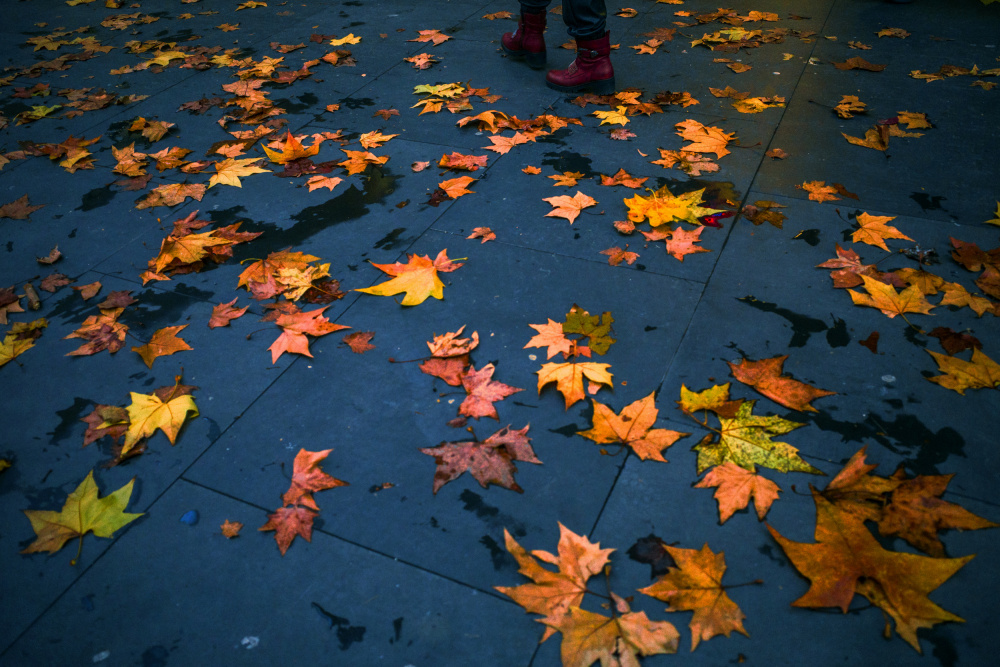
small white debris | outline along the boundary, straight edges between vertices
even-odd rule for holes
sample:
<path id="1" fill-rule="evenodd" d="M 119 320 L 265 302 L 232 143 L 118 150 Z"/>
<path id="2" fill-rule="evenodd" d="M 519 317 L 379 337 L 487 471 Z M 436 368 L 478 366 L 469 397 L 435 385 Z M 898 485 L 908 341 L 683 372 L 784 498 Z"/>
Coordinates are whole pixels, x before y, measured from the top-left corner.
<path id="1" fill-rule="evenodd" d="M 241 645 L 249 650 L 255 648 L 259 643 L 259 637 L 253 636 L 245 636 L 241 641 Z"/>
<path id="2" fill-rule="evenodd" d="M 896 377 L 892 375 L 888 374 L 882 376 L 881 379 L 883 382 L 888 383 L 890 384 L 895 382 L 896 381 Z"/>
<path id="3" fill-rule="evenodd" d="M 92 663 L 98 663 L 103 661 L 110 657 L 111 653 L 108 649 L 95 654 L 92 658 Z"/>

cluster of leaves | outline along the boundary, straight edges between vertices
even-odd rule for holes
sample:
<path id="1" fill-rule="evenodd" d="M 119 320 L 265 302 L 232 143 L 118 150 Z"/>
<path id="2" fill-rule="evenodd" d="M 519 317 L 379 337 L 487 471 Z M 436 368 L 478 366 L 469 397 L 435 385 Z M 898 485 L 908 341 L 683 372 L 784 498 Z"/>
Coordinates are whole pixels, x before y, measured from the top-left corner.
<path id="1" fill-rule="evenodd" d="M 192 273 L 201 271 L 209 265 L 223 262 L 232 257 L 232 249 L 234 245 L 248 242 L 260 236 L 261 232 L 239 232 L 240 222 L 205 232 L 195 233 L 211 223 L 209 221 L 196 219 L 197 209 L 185 217 L 173 223 L 173 231 L 162 241 L 158 255 L 149 261 L 147 270 L 140 275 L 144 285 L 150 281 L 169 280 L 169 276 Z"/>
<path id="2" fill-rule="evenodd" d="M 512 429 L 509 424 L 482 441 L 476 439 L 472 427 L 467 428 L 473 436 L 472 440 L 440 443 L 437 447 L 421 448 L 421 453 L 434 457 L 437 468 L 434 477 L 433 494 L 443 486 L 468 471 L 484 489 L 493 484 L 519 492 L 524 492 L 514 479 L 517 469 L 514 461 L 520 461 L 541 464 L 535 455 L 527 435 L 530 424 L 520 429 Z M 469 355 L 479 344 L 478 332 L 473 332 L 469 338 L 460 338 L 465 329 L 464 325 L 456 331 L 434 336 L 427 343 L 431 356 L 420 361 L 420 371 L 443 380 L 448 385 L 462 387 L 467 395 L 459 406 L 457 418 L 449 422 L 449 426 L 465 427 L 469 418 L 478 419 L 488 417 L 499 421 L 499 415 L 493 404 L 524 390 L 493 380 L 495 366 L 491 363 L 476 370 Z"/>
<path id="3" fill-rule="evenodd" d="M 15 322 L 5 334 L 3 340 L 0 344 L 0 368 L 34 346 L 35 342 L 42 334 L 42 330 L 48 326 L 46 318 L 40 318 L 29 323 Z"/>
<path id="4" fill-rule="evenodd" d="M 515 587 L 494 587 L 531 613 L 539 614 L 546 629 L 540 641 L 544 642 L 557 632 L 562 634 L 561 654 L 563 665 L 570 667 L 588 667 L 599 659 L 602 665 L 638 665 L 637 656 L 677 653 L 680 636 L 674 625 L 665 621 L 651 621 L 643 611 L 633 612 L 630 606 L 631 597 L 625 598 L 609 590 L 606 596 L 587 588 L 588 580 L 601 573 L 610 578 L 609 556 L 615 549 L 605 549 L 560 524 L 558 555 L 539 550 L 528 552 L 505 530 L 506 548 L 518 563 L 520 573 L 532 581 Z M 721 635 L 728 637 L 733 631 L 749 636 L 742 624 L 744 614 L 728 595 L 722 581 L 726 567 L 723 553 L 713 553 L 706 544 L 699 550 L 668 546 L 660 541 L 657 547 L 672 565 L 658 580 L 639 592 L 668 603 L 667 612 L 694 611 L 689 624 L 691 635 L 691 651 L 695 650 L 700 642 Z M 586 594 L 606 600 L 604 607 L 610 611 L 611 616 L 582 609 Z M 557 572 L 543 567 L 541 563 L 555 565 Z"/>
<path id="5" fill-rule="evenodd" d="M 303 537 L 307 542 L 311 541 L 313 523 L 320 510 L 314 499 L 312 494 L 324 490 L 348 485 L 348 483 L 330 476 L 321 469 L 320 465 L 332 451 L 332 449 L 313 452 L 301 448 L 294 460 L 292 477 L 289 488 L 282 496 L 283 505 L 268 516 L 268 521 L 257 530 L 262 531 L 274 531 L 277 545 L 283 557 L 297 535 Z"/>
<path id="6" fill-rule="evenodd" d="M 616 341 L 611 335 L 614 319 L 608 311 L 599 316 L 593 315 L 574 304 L 562 323 L 550 319 L 544 324 L 529 324 L 537 332 L 524 347 L 529 348 L 546 348 L 546 360 L 558 354 L 562 354 L 564 361 L 560 363 L 550 362 L 544 364 L 537 373 L 539 395 L 546 385 L 555 382 L 557 390 L 563 396 L 566 410 L 585 397 L 584 380 L 588 380 L 588 392 L 593 395 L 603 386 L 613 389 L 613 376 L 608 370 L 611 364 L 577 361 L 580 357 L 591 358 L 593 353 L 603 356 Z"/>

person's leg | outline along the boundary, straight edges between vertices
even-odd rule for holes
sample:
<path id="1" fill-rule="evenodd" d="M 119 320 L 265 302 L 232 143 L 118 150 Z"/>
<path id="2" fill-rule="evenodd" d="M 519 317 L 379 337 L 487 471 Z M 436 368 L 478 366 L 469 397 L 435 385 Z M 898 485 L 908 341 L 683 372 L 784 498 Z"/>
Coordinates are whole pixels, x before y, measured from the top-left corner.
<path id="1" fill-rule="evenodd" d="M 576 92 L 587 89 L 600 94 L 614 93 L 615 85 L 614 73 L 610 59 L 610 43 L 609 34 L 606 29 L 606 6 L 604 0 L 563 0 L 563 14 L 569 34 L 575 38 L 577 49 L 576 58 L 566 70 L 551 70 L 546 77 L 547 86 L 563 92 Z"/>
<path id="2" fill-rule="evenodd" d="M 531 68 L 540 69 L 545 66 L 546 54 L 544 39 L 544 33 L 546 26 L 547 8 L 552 0 L 520 0 L 520 16 L 517 30 L 513 33 L 507 33 L 502 36 L 501 42 L 504 52 L 517 59 L 524 59 Z"/>

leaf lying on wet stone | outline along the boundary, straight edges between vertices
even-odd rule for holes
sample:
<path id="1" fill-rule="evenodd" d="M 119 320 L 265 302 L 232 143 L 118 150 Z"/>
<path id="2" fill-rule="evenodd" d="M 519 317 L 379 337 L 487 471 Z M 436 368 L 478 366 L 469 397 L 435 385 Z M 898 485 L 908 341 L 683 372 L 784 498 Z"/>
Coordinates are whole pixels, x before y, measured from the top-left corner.
<path id="1" fill-rule="evenodd" d="M 592 428 L 576 433 L 601 445 L 614 443 L 629 447 L 642 460 L 654 460 L 667 463 L 661 452 L 671 446 L 678 440 L 691 434 L 665 429 L 652 429 L 658 415 L 658 410 L 655 406 L 655 394 L 651 393 L 645 397 L 628 405 L 617 415 L 606 405 L 593 401 L 593 423 Z"/>
<path id="2" fill-rule="evenodd" d="M 727 361 L 732 375 L 739 381 L 750 386 L 765 396 L 785 407 L 801 411 L 818 412 L 811 404 L 813 400 L 827 396 L 836 395 L 836 393 L 814 387 L 782 374 L 783 365 L 789 355 L 754 361 L 743 358 L 736 364 Z"/>
<path id="3" fill-rule="evenodd" d="M 492 483 L 520 493 L 524 491 L 514 479 L 517 469 L 514 461 L 520 461 L 540 464 L 530 444 L 531 439 L 527 435 L 529 426 L 514 430 L 508 425 L 482 441 L 443 442 L 436 447 L 420 448 L 421 453 L 434 457 L 437 467 L 434 478 L 433 489 L 434 495 L 446 484 L 469 472 L 484 489 Z"/>
<path id="4" fill-rule="evenodd" d="M 372 263 L 371 265 L 394 278 L 371 287 L 354 289 L 359 292 L 381 296 L 391 296 L 401 293 L 406 293 L 400 304 L 404 306 L 413 306 L 421 304 L 429 297 L 442 300 L 444 283 L 438 278 L 438 272 L 452 272 L 464 265 L 449 259 L 446 249 L 441 251 L 433 261 L 426 255 L 409 254 L 407 263 L 381 264 Z"/>

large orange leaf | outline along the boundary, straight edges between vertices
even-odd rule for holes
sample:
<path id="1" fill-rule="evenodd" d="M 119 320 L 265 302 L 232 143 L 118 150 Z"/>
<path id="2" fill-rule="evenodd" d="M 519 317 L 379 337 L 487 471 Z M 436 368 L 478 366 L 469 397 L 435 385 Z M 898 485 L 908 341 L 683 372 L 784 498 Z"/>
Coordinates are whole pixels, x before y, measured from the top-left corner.
<path id="1" fill-rule="evenodd" d="M 774 482 L 741 467 L 730 461 L 726 462 L 709 470 L 708 474 L 693 487 L 696 488 L 716 488 L 714 496 L 718 503 L 720 523 L 725 523 L 735 512 L 748 506 L 753 497 L 758 519 L 763 520 L 773 502 L 778 499 L 780 489 Z"/>
<path id="2" fill-rule="evenodd" d="M 425 373 L 441 379 L 451 386 L 461 386 L 465 368 L 469 365 L 469 352 L 478 345 L 478 332 L 473 332 L 470 338 L 459 338 L 465 327 L 464 324 L 457 332 L 449 332 L 440 336 L 434 334 L 433 341 L 427 342 L 432 356 L 420 364 L 420 370 Z"/>
<path id="3" fill-rule="evenodd" d="M 277 142 L 277 150 L 272 150 L 265 146 L 263 147 L 266 154 L 270 160 L 274 163 L 283 165 L 294 160 L 311 157 L 317 155 L 320 149 L 319 141 L 307 148 L 301 143 L 300 139 L 287 132 L 283 142 Z"/>
<path id="4" fill-rule="evenodd" d="M 491 417 L 499 421 L 499 417 L 493 403 L 524 390 L 491 379 L 496 368 L 491 362 L 477 371 L 473 365 L 464 372 L 461 379 L 463 387 L 467 394 L 459 409 L 459 414 L 478 419 L 482 417 Z"/>
<path id="5" fill-rule="evenodd" d="M 433 493 L 437 493 L 439 489 L 468 471 L 485 489 L 492 483 L 520 493 L 524 492 L 514 479 L 517 469 L 514 460 L 542 464 L 535 455 L 527 436 L 528 426 L 515 430 L 508 425 L 483 441 L 443 442 L 436 447 L 419 449 L 421 453 L 434 457 L 437 467 L 434 478 Z"/>
<path id="6" fill-rule="evenodd" d="M 750 637 L 741 622 L 746 617 L 725 591 L 722 581 L 726 568 L 723 553 L 713 553 L 706 543 L 700 550 L 679 548 L 662 545 L 677 564 L 653 584 L 638 591 L 668 603 L 668 611 L 695 611 L 690 623 L 692 645 L 690 650 L 694 651 L 701 640 L 707 640 L 718 635 L 729 637 L 734 630 Z"/>
<path id="7" fill-rule="evenodd" d="M 87 317 L 80 327 L 64 338 L 78 338 L 88 341 L 76 349 L 65 356 L 78 356 L 91 355 L 106 349 L 113 354 L 123 347 L 128 326 L 116 321 L 125 308 L 113 308 L 111 309 L 101 309 L 99 315 Z"/>
<path id="8" fill-rule="evenodd" d="M 581 213 L 582 209 L 594 206 L 599 202 L 581 192 L 577 191 L 574 196 L 562 195 L 543 199 L 555 208 L 544 216 L 547 217 L 561 217 L 567 219 L 571 225 Z"/>
<path id="9" fill-rule="evenodd" d="M 180 351 L 191 350 L 191 345 L 176 335 L 188 325 L 180 325 L 162 328 L 154 332 L 149 342 L 142 346 L 132 347 L 131 350 L 138 353 L 149 369 L 157 357 L 168 356 Z"/>
<path id="10" fill-rule="evenodd" d="M 850 289 L 848 291 L 855 305 L 867 306 L 879 309 L 889 318 L 894 318 L 897 314 L 905 317 L 905 313 L 915 313 L 928 314 L 934 306 L 927 301 L 917 285 L 912 285 L 897 293 L 893 287 L 866 275 L 861 275 L 867 295 Z"/>
<path id="11" fill-rule="evenodd" d="M 837 393 L 813 387 L 782 374 L 783 365 L 788 355 L 754 361 L 743 358 L 738 364 L 728 363 L 732 374 L 737 380 L 752 387 L 763 395 L 788 408 L 803 411 L 818 412 L 811 404 L 812 400 L 826 396 L 834 395 Z"/>
<path id="12" fill-rule="evenodd" d="M 694 119 L 688 119 L 674 125 L 678 135 L 692 143 L 683 147 L 683 151 L 695 153 L 714 153 L 720 158 L 731 153 L 725 146 L 735 138 L 735 133 L 727 133 L 716 127 L 707 127 Z"/>
<path id="13" fill-rule="evenodd" d="M 860 519 L 840 509 L 815 492 L 813 496 L 816 507 L 815 544 L 795 542 L 784 537 L 769 525 L 769 531 L 798 571 L 811 582 L 809 590 L 791 605 L 798 607 L 815 608 L 837 607 L 846 613 L 855 594 L 861 594 L 894 620 L 897 633 L 917 651 L 921 651 L 917 635 L 919 628 L 928 628 L 942 622 L 964 620 L 931 602 L 927 596 L 967 563 L 973 556 L 958 558 L 935 558 L 885 550 L 871 534 Z"/>
<path id="14" fill-rule="evenodd" d="M 913 241 L 913 239 L 907 236 L 895 227 L 885 224 L 895 219 L 896 216 L 873 216 L 863 211 L 855 218 L 860 228 L 852 234 L 852 241 L 861 242 L 878 247 L 888 252 L 889 250 L 885 243 L 885 239 L 899 239 Z"/>
<path id="15" fill-rule="evenodd" d="M 679 439 L 690 434 L 666 429 L 652 429 L 658 415 L 658 410 L 655 406 L 655 391 L 643 398 L 628 405 L 617 415 L 605 405 L 592 400 L 594 411 L 592 428 L 577 434 L 601 444 L 617 443 L 629 447 L 643 460 L 650 459 L 667 463 L 661 452 Z"/>
<path id="16" fill-rule="evenodd" d="M 567 357 L 570 353 L 572 346 L 572 341 L 565 336 L 562 323 L 549 319 L 546 324 L 528 324 L 532 328 L 539 332 L 530 339 L 523 349 L 546 347 L 546 358 L 550 359 L 557 354 L 562 353 Z"/>
<path id="17" fill-rule="evenodd" d="M 613 389 L 612 374 L 607 371 L 611 365 L 592 362 L 568 362 L 564 363 L 545 363 L 537 373 L 538 377 L 538 389 L 539 395 L 544 386 L 553 382 L 557 382 L 557 390 L 563 395 L 566 409 L 585 397 L 583 383 L 584 377 L 594 386 L 604 385 Z"/>
<path id="18" fill-rule="evenodd" d="M 317 337 L 338 331 L 350 328 L 349 326 L 332 323 L 322 315 L 328 306 L 311 311 L 284 313 L 279 314 L 275 321 L 278 326 L 282 328 L 282 333 L 269 348 L 272 354 L 272 363 L 276 362 L 279 357 L 285 352 L 300 354 L 310 357 L 308 334 Z"/>
<path id="19" fill-rule="evenodd" d="M 236 297 L 228 303 L 221 303 L 213 307 L 212 314 L 208 323 L 208 328 L 214 328 L 228 326 L 231 321 L 244 315 L 250 306 L 235 309 Z"/>
<path id="20" fill-rule="evenodd" d="M 609 562 L 609 556 L 615 549 L 601 549 L 599 543 L 592 543 L 585 536 L 577 535 L 559 523 L 560 535 L 558 546 L 558 555 L 539 550 L 528 552 L 505 530 L 505 546 L 518 563 L 520 573 L 534 582 L 513 587 L 498 586 L 494 588 L 512 599 L 529 613 L 543 614 L 547 628 L 540 641 L 544 641 L 555 633 L 554 626 L 567 616 L 571 607 L 578 608 L 587 589 L 586 584 L 590 577 L 600 573 Z M 555 565 L 559 571 L 554 572 L 541 566 L 539 561 Z"/>
<path id="21" fill-rule="evenodd" d="M 242 159 L 228 158 L 219 162 L 213 163 L 217 173 L 212 175 L 209 182 L 209 188 L 219 185 L 228 185 L 242 188 L 240 177 L 261 173 L 270 173 L 270 171 L 259 166 L 260 160 L 256 158 Z"/>
<path id="22" fill-rule="evenodd" d="M 652 621 L 642 612 L 631 612 L 625 600 L 613 594 L 614 602 L 625 612 L 611 618 L 576 607 L 571 607 L 566 615 L 556 622 L 545 621 L 547 625 L 560 631 L 564 635 L 561 647 L 561 658 L 564 667 L 589 667 L 599 660 L 602 666 L 639 667 L 637 655 L 643 656 L 676 653 L 680 635 L 671 623 L 663 621 Z"/>
<path id="23" fill-rule="evenodd" d="M 348 483 L 330 476 L 320 468 L 320 463 L 327 458 L 332 449 L 315 452 L 300 449 L 294 460 L 292 480 L 289 488 L 282 497 L 284 506 L 295 505 L 301 505 L 318 511 L 318 507 L 313 499 L 312 494 L 318 491 L 349 485 Z"/>
<path id="24" fill-rule="evenodd" d="M 637 194 L 630 199 L 624 200 L 628 210 L 628 219 L 635 224 L 647 220 L 654 227 L 674 221 L 685 222 L 696 225 L 703 224 L 698 218 L 722 212 L 721 210 L 702 207 L 704 188 L 674 196 L 665 185 L 645 198 Z"/>
<path id="25" fill-rule="evenodd" d="M 409 255 L 408 263 L 380 264 L 372 263 L 372 265 L 387 274 L 394 277 L 390 280 L 372 287 L 355 289 L 355 291 L 381 296 L 390 296 L 405 292 L 401 305 L 408 306 L 419 305 L 429 297 L 443 299 L 443 284 L 437 275 L 439 271 L 452 272 L 463 265 L 448 259 L 445 248 L 433 261 L 427 256 Z"/>
<path id="26" fill-rule="evenodd" d="M 124 513 L 130 499 L 135 479 L 130 480 L 126 485 L 101 499 L 91 470 L 87 476 L 67 498 L 61 511 L 25 510 L 25 514 L 29 519 L 37 538 L 19 553 L 55 552 L 62 548 L 68 540 L 79 536 L 81 543 L 85 533 L 92 532 L 99 537 L 110 538 L 114 532 L 141 516 L 141 513 Z"/>
<path id="27" fill-rule="evenodd" d="M 268 515 L 267 523 L 260 527 L 258 531 L 276 531 L 275 537 L 280 553 L 284 556 L 295 537 L 301 535 L 307 542 L 311 542 L 311 537 L 313 522 L 318 513 L 306 507 L 298 506 L 285 506 Z"/>

